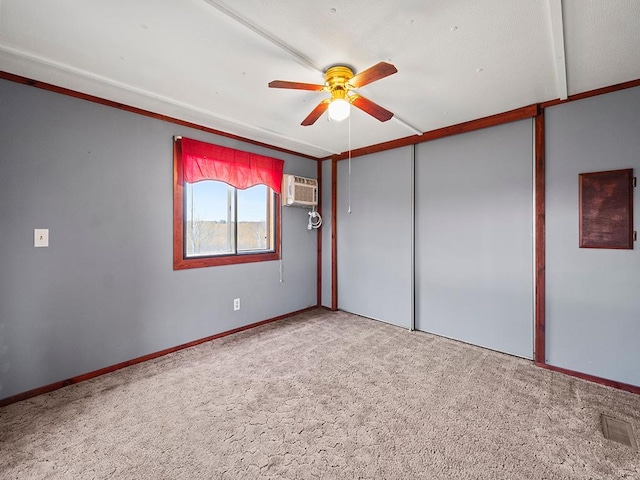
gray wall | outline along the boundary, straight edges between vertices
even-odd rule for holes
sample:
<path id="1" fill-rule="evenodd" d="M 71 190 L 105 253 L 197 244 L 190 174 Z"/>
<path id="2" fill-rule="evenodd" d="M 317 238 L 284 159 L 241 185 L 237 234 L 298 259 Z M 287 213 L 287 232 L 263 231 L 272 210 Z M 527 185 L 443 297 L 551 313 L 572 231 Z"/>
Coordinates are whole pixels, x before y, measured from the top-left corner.
<path id="1" fill-rule="evenodd" d="M 279 262 L 266 262 L 179 271 L 172 270 L 172 135 L 179 135 L 285 159 L 285 172 L 316 177 L 316 162 L 100 105 L 22 85 L 0 80 L 0 177 L 3 183 L 0 193 L 0 399 L 9 396 L 127 360 L 316 304 L 316 232 L 307 232 L 307 210 L 283 208 L 283 261 L 284 283 L 280 283 Z M 33 248 L 33 228 L 50 228 L 50 248 Z M 232 312 L 232 299 L 241 297 L 241 311 Z"/>
<path id="2" fill-rule="evenodd" d="M 640 88 L 633 88 L 546 109 L 546 159 L 547 163 L 546 200 L 547 258 L 546 297 L 547 359 L 549 364 L 635 385 L 640 385 L 640 252 L 636 243 L 633 250 L 579 249 L 578 244 L 578 174 L 584 172 L 632 168 L 636 177 L 640 171 Z M 634 225 L 639 225 L 638 193 L 636 188 Z"/>
<path id="3" fill-rule="evenodd" d="M 338 305 L 340 309 L 408 328 L 411 322 L 411 302 L 412 276 L 411 253 L 412 238 L 411 191 L 411 147 L 397 149 L 352 159 L 351 174 L 349 178 L 349 161 L 345 160 L 338 163 L 337 231 L 338 277 Z M 352 213 L 347 213 L 350 203 Z"/>
<path id="4" fill-rule="evenodd" d="M 416 329 L 441 335 L 531 359 L 533 352 L 533 260 L 532 221 L 533 215 L 532 122 L 529 119 L 419 144 L 416 153 Z"/>

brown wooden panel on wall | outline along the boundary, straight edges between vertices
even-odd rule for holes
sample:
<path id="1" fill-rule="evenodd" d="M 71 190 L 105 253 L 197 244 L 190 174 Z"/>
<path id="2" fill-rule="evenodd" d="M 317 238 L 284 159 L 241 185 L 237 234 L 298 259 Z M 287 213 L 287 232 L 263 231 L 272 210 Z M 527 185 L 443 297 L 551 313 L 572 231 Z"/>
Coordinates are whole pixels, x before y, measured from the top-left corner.
<path id="1" fill-rule="evenodd" d="M 331 280 L 331 310 L 336 311 L 338 308 L 338 289 L 337 291 L 338 279 L 337 250 L 337 160 L 332 158 L 332 169 L 331 190 L 332 194 L 331 215 L 331 270 L 332 273 Z"/>
<path id="2" fill-rule="evenodd" d="M 544 110 L 541 109 L 535 119 L 535 330 L 534 357 L 536 362 L 543 364 L 546 362 L 546 178 L 545 121 Z"/>
<path id="3" fill-rule="evenodd" d="M 579 174 L 579 226 L 580 248 L 633 249 L 633 169 L 627 169 L 619 170 L 585 173 Z"/>
<path id="4" fill-rule="evenodd" d="M 317 306 L 322 307 L 322 237 L 323 231 L 319 227 L 317 230 L 317 284 Z M 322 216 L 322 203 L 323 199 L 322 194 L 322 181 L 323 183 L 322 174 L 322 162 L 318 160 L 317 165 L 318 195 L 318 199 L 317 212 Z"/>

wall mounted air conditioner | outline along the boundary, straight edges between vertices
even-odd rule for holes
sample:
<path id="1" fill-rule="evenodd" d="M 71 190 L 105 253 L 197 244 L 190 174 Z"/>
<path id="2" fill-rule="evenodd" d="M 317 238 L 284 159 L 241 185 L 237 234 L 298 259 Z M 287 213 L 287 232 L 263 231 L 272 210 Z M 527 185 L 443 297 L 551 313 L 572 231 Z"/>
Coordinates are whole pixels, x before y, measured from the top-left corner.
<path id="1" fill-rule="evenodd" d="M 282 206 L 314 207 L 318 205 L 318 183 L 316 179 L 307 178 L 288 174 L 283 174 L 282 199 Z"/>

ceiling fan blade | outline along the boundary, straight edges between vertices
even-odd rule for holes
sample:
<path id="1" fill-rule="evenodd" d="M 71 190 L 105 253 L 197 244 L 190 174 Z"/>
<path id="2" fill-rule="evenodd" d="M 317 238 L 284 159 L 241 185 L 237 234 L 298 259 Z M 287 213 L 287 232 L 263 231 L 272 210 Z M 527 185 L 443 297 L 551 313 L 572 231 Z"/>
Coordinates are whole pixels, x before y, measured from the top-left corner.
<path id="1" fill-rule="evenodd" d="M 325 99 L 319 103 L 307 117 L 302 121 L 301 125 L 305 126 L 309 126 L 315 123 L 320 117 L 328 108 L 331 99 Z"/>
<path id="2" fill-rule="evenodd" d="M 272 88 L 296 89 L 300 90 L 321 91 L 325 90 L 324 85 L 295 82 L 278 80 L 274 80 L 267 85 Z"/>
<path id="3" fill-rule="evenodd" d="M 379 121 L 383 122 L 387 121 L 392 118 L 394 114 L 373 102 L 359 95 L 354 95 L 350 97 L 350 101 L 353 105 L 379 120 Z"/>
<path id="4" fill-rule="evenodd" d="M 353 88 L 358 88 L 393 74 L 397 72 L 396 66 L 385 62 L 381 62 L 356 75 L 348 82 Z"/>

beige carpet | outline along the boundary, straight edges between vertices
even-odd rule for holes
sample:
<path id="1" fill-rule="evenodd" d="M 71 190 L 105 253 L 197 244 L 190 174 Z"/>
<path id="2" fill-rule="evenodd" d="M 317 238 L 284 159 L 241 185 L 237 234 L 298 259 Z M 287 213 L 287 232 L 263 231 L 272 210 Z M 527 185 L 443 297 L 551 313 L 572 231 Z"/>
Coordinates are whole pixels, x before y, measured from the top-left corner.
<path id="1" fill-rule="evenodd" d="M 233 479 L 274 478 L 299 479 L 640 479 L 640 454 L 628 447 L 603 438 L 600 429 L 600 413 L 632 423 L 636 433 L 640 431 L 640 397 L 533 367 L 530 362 L 464 344 L 346 314 L 318 310 L 224 338 L 0 409 L 0 479 Z"/>

